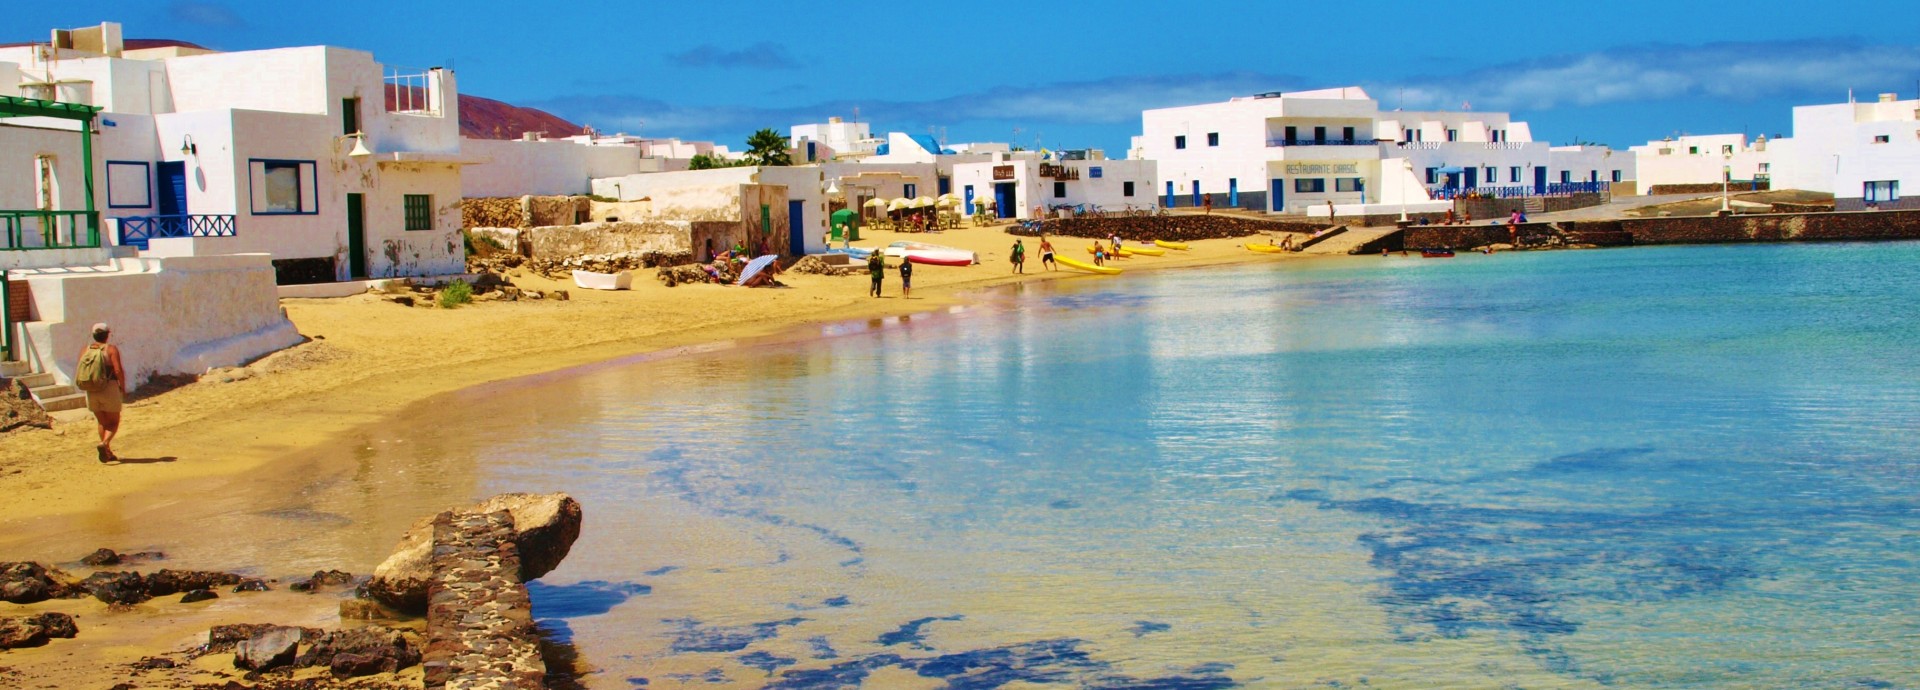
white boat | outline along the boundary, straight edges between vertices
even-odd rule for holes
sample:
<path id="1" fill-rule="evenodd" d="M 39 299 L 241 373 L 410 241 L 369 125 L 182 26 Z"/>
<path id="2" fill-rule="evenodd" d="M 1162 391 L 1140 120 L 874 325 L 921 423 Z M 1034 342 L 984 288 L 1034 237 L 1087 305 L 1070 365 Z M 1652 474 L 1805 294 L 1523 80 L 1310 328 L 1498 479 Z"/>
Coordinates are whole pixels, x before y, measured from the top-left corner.
<path id="1" fill-rule="evenodd" d="M 625 271 L 609 274 L 579 270 L 571 271 L 575 284 L 579 287 L 585 289 L 608 290 L 625 290 L 630 289 L 632 282 L 632 271 Z"/>
<path id="2" fill-rule="evenodd" d="M 964 266 L 978 263 L 977 254 L 967 250 L 945 246 L 918 242 L 901 241 L 893 243 L 884 249 L 887 256 L 906 259 L 919 263 L 958 266 Z"/>

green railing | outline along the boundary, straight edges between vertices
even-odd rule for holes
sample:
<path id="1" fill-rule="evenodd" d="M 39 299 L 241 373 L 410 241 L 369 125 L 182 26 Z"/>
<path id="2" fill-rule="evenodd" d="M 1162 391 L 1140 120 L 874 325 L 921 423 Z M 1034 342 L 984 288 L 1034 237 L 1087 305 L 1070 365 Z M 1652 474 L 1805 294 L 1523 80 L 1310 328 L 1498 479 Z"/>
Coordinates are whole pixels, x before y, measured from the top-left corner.
<path id="1" fill-rule="evenodd" d="M 99 213 L 90 211 L 0 210 L 0 251 L 87 248 L 100 248 Z"/>

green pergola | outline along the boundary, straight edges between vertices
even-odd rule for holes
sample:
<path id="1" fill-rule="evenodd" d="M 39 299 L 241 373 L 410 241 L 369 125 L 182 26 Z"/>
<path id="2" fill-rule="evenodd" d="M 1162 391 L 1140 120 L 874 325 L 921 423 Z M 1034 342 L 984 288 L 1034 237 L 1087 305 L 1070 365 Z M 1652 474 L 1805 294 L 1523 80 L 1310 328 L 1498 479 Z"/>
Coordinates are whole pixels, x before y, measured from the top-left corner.
<path id="1" fill-rule="evenodd" d="M 79 122 L 84 186 L 84 211 L 56 211 L 41 209 L 0 209 L 0 231 L 4 231 L 4 237 L 0 237 L 0 251 L 26 251 L 56 249 L 95 248 L 101 246 L 98 214 L 96 209 L 92 139 L 93 122 L 102 108 L 87 105 L 0 95 L 0 119 L 22 117 L 45 117 Z M 11 301 L 10 288 L 4 270 L 0 270 L 0 359 L 13 359 L 13 321 L 8 307 Z M 26 246 L 24 229 L 30 221 L 37 221 L 44 237 L 42 242 L 34 246 Z M 56 220 L 61 217 L 71 218 L 76 231 L 63 241 L 58 235 Z M 85 228 L 84 238 L 77 231 L 83 224 Z"/>

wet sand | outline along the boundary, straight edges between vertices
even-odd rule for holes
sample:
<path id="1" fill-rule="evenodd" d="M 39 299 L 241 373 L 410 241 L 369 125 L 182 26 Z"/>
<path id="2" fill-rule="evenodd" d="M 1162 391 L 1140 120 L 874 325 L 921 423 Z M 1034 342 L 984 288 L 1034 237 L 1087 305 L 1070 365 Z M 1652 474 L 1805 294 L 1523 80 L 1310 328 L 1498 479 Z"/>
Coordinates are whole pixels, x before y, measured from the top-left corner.
<path id="1" fill-rule="evenodd" d="M 129 462 L 102 466 L 93 460 L 91 420 L 69 417 L 53 429 L 0 436 L 0 550 L 4 560 L 37 560 L 86 574 L 72 562 L 94 548 L 167 551 L 172 558 L 141 570 L 163 567 L 229 570 L 286 579 L 328 567 L 368 573 L 410 521 L 496 488 L 475 486 L 477 458 L 442 458 L 427 449 L 407 449 L 409 430 L 388 421 L 412 405 L 436 408 L 449 427 L 487 422 L 463 416 L 460 398 L 482 384 L 536 375 L 571 375 L 582 365 L 695 351 L 751 340 L 818 337 L 832 324 L 953 308 L 979 298 L 982 289 L 1036 280 L 1126 280 L 1038 269 L 1037 242 L 1028 237 L 1028 273 L 1014 276 L 1004 256 L 1014 240 L 1001 226 L 924 235 L 871 234 L 864 247 L 910 238 L 978 251 L 982 264 L 964 268 L 916 266 L 914 298 L 900 300 L 897 270 L 888 270 L 885 298 L 868 298 L 866 275 L 839 277 L 785 274 L 786 289 L 746 289 L 709 285 L 664 287 L 646 271 L 628 292 L 586 291 L 528 274 L 512 277 L 523 289 L 567 289 L 574 299 L 485 303 L 453 310 L 397 307 L 371 295 L 329 300 L 282 300 L 292 321 L 311 342 L 250 367 L 263 373 L 229 383 L 208 379 L 129 404 L 117 451 Z M 209 625 L 233 622 L 334 623 L 338 595 L 233 595 L 193 614 L 169 597 L 123 612 L 91 611 L 92 602 L 53 602 L 50 609 L 82 613 L 80 638 L 10 653 L 2 664 L 49 688 L 125 677 L 124 665 L 146 654 L 189 646 Z M 432 482 L 440 505 L 386 500 L 376 492 L 358 497 L 344 513 L 318 509 L 313 497 L 365 473 L 389 475 L 397 482 Z M 1305 259 L 1247 252 L 1240 239 L 1193 242 L 1192 251 L 1118 261 L 1130 271 Z M 1089 240 L 1063 237 L 1055 243 L 1064 255 L 1079 258 Z"/>

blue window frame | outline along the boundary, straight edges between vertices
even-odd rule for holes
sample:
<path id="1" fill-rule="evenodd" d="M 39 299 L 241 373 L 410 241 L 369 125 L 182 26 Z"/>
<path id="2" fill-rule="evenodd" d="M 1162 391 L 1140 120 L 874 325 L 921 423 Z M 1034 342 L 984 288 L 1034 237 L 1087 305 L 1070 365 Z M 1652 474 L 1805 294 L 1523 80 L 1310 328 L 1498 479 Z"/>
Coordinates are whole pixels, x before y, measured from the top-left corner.
<path id="1" fill-rule="evenodd" d="M 1186 137 L 1183 135 L 1178 135 L 1174 137 L 1174 149 L 1186 149 Z"/>
<path id="2" fill-rule="evenodd" d="M 1219 134 L 1216 132 L 1207 134 L 1208 147 L 1215 147 L 1219 146 Z"/>
<path id="3" fill-rule="evenodd" d="M 1103 178 L 1103 171 L 1101 166 L 1091 166 L 1089 169 L 1089 178 Z"/>
<path id="4" fill-rule="evenodd" d="M 906 183 L 903 188 L 903 196 L 906 198 L 916 198 L 917 185 L 912 183 Z"/>
<path id="5" fill-rule="evenodd" d="M 1437 184 L 1439 179 L 1438 168 L 1436 167 L 1428 167 L 1426 170 L 1426 184 Z"/>
<path id="6" fill-rule="evenodd" d="M 1514 166 L 1509 168 L 1509 181 L 1513 183 L 1518 183 L 1522 182 L 1522 167 L 1518 166 Z"/>
<path id="7" fill-rule="evenodd" d="M 1295 178 L 1295 193 L 1321 193 L 1325 192 L 1325 178 Z"/>
<path id="8" fill-rule="evenodd" d="M 151 164 L 143 161 L 105 161 L 108 203 L 110 209 L 148 208 L 152 206 L 154 184 L 152 178 Z"/>

